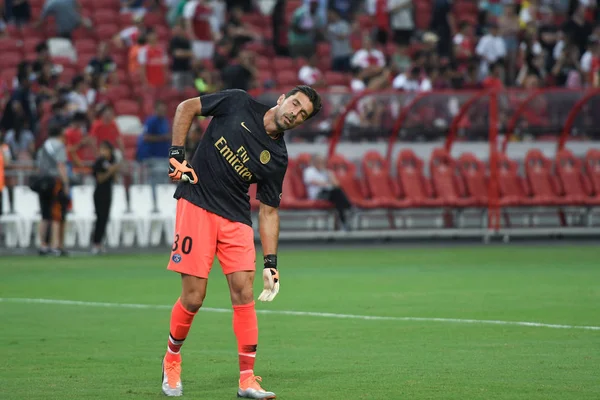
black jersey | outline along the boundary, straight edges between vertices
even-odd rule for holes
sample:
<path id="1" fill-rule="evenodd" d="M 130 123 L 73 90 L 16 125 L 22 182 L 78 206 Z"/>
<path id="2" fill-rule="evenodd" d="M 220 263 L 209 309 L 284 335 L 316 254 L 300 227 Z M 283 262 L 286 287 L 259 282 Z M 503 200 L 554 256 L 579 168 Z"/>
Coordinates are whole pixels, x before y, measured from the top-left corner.
<path id="1" fill-rule="evenodd" d="M 198 183 L 194 185 L 184 182 L 179 183 L 174 197 L 185 199 L 198 206 L 230 220 L 252 225 L 248 190 L 250 184 L 257 183 L 257 199 L 264 204 L 278 208 L 281 199 L 282 185 L 288 162 L 287 149 L 282 135 L 276 140 L 266 134 L 263 120 L 265 113 L 271 108 L 256 101 L 246 91 L 234 89 L 201 96 L 201 111 L 203 116 L 212 116 L 210 123 L 190 163 L 198 176 Z"/>

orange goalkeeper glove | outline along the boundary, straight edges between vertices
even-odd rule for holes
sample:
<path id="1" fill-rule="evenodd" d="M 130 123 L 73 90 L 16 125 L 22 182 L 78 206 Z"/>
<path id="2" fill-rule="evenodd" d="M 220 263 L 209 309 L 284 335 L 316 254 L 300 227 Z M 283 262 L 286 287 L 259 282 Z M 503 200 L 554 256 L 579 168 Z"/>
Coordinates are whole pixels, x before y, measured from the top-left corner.
<path id="1" fill-rule="evenodd" d="M 195 184 L 199 181 L 195 172 L 187 162 L 185 159 L 185 150 L 183 146 L 172 146 L 169 150 L 169 177 L 174 181 L 183 181 Z"/>
<path id="2" fill-rule="evenodd" d="M 277 268 L 277 255 L 266 255 L 264 258 L 264 264 L 263 275 L 264 289 L 258 298 L 258 300 L 263 301 L 272 301 L 279 292 L 279 274 Z"/>

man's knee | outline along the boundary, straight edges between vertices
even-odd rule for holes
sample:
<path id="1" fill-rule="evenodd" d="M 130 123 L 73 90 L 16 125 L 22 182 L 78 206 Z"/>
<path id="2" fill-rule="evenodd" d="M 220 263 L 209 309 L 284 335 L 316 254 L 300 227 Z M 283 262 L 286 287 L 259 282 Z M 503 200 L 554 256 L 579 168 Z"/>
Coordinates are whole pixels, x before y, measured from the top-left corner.
<path id="1" fill-rule="evenodd" d="M 196 312 L 202 306 L 206 293 L 206 281 L 207 280 L 190 276 L 184 276 L 182 283 L 182 292 L 180 300 L 185 309 L 191 312 Z"/>
<path id="2" fill-rule="evenodd" d="M 227 276 L 230 289 L 231 300 L 233 305 L 239 305 L 251 303 L 253 300 L 253 293 L 254 271 L 245 271 L 241 272 L 237 272 Z"/>

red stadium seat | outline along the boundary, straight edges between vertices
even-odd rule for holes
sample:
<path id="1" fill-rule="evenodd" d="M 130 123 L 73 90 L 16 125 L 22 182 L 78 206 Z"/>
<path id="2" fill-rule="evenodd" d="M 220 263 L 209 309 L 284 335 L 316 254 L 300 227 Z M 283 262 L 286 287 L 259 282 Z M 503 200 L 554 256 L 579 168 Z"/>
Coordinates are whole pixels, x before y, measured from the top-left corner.
<path id="1" fill-rule="evenodd" d="M 486 175 L 486 165 L 472 153 L 463 153 L 457 161 L 457 166 L 465 185 L 466 193 L 473 198 L 478 206 L 484 206 L 488 204 L 488 191 Z"/>
<path id="2" fill-rule="evenodd" d="M 102 9 L 96 9 L 92 16 L 93 22 L 98 25 L 109 24 L 116 24 L 119 19 L 119 11 L 112 9 L 100 8 Z"/>
<path id="3" fill-rule="evenodd" d="M 525 167 L 526 179 L 532 195 L 532 201 L 538 205 L 557 205 L 562 202 L 557 195 L 560 191 L 559 187 L 559 183 L 556 177 L 552 173 L 552 164 L 550 160 L 544 156 L 540 150 L 532 149 L 527 152 L 525 159 Z"/>
<path id="4" fill-rule="evenodd" d="M 159 27 L 165 27 L 166 20 L 165 19 L 165 15 L 164 15 L 157 13 L 154 12 L 150 13 L 146 13 L 144 16 L 144 20 L 143 18 L 144 25 L 148 26 Z"/>
<path id="5" fill-rule="evenodd" d="M 272 61 L 272 67 L 273 69 L 276 73 L 280 71 L 287 70 L 294 70 L 295 68 L 295 64 L 293 59 L 289 57 L 275 57 Z"/>
<path id="6" fill-rule="evenodd" d="M 328 161 L 328 168 L 332 170 L 339 182 L 340 186 L 352 204 L 361 208 L 370 209 L 385 207 L 377 201 L 366 198 L 364 191 L 356 175 L 356 166 L 342 156 L 335 154 Z"/>
<path id="7" fill-rule="evenodd" d="M 512 206 L 533 205 L 534 203 L 528 196 L 527 185 L 524 179 L 518 175 L 518 170 L 519 166 L 515 161 L 510 159 L 504 154 L 498 154 L 498 182 L 500 201 L 500 206 Z"/>
<path id="8" fill-rule="evenodd" d="M 343 73 L 331 71 L 326 71 L 324 74 L 324 79 L 327 85 L 332 85 L 347 86 L 349 82 L 348 77 Z"/>
<path id="9" fill-rule="evenodd" d="M 596 196 L 600 195 L 600 150 L 596 149 L 590 149 L 586 154 L 584 161 L 586 174 L 589 180 L 592 194 Z"/>
<path id="10" fill-rule="evenodd" d="M 130 100 L 126 100 L 120 99 L 122 100 L 118 100 L 114 103 L 115 113 L 118 115 L 128 115 L 141 116 L 140 107 L 137 101 Z"/>
<path id="11" fill-rule="evenodd" d="M 21 53 L 21 49 L 14 37 L 3 37 L 5 38 L 0 38 L 0 52 L 3 53 Z"/>
<path id="12" fill-rule="evenodd" d="M 409 201 L 417 207 L 441 207 L 445 204 L 441 199 L 437 199 L 432 196 L 432 190 L 431 185 L 423 173 L 423 161 L 417 157 L 411 149 L 406 149 L 401 151 L 398 157 L 396 165 L 396 174 L 399 186 L 408 201 Z"/>
<path id="13" fill-rule="evenodd" d="M 432 185 L 437 198 L 442 200 L 445 206 L 466 207 L 473 206 L 477 203 L 474 198 L 466 198 L 461 196 L 464 194 L 464 187 L 457 176 L 454 161 L 446 150 L 441 148 L 433 149 L 430 160 L 430 172 Z"/>
<path id="14" fill-rule="evenodd" d="M 399 200 L 399 188 L 396 182 L 391 179 L 389 172 L 389 166 L 386 160 L 376 151 L 369 151 L 363 157 L 361 165 L 362 169 L 362 175 L 363 185 L 371 199 L 379 203 L 382 207 L 391 208 L 407 208 L 413 204 L 407 199 Z"/>
<path id="15" fill-rule="evenodd" d="M 256 58 L 255 64 L 258 69 L 259 72 L 266 70 L 270 70 L 271 68 L 271 61 L 268 57 L 258 56 Z"/>
<path id="16" fill-rule="evenodd" d="M 591 197 L 592 189 L 588 176 L 583 173 L 582 164 L 580 160 L 574 156 L 572 152 L 566 148 L 557 153 L 555 164 L 555 170 L 561 186 L 563 195 L 563 203 L 574 205 L 600 205 L 600 195 Z"/>
<path id="17" fill-rule="evenodd" d="M 298 84 L 298 77 L 296 72 L 294 71 L 288 70 L 284 70 L 276 73 L 275 78 L 277 82 L 278 86 L 292 86 Z"/>
<path id="18" fill-rule="evenodd" d="M 98 26 L 95 30 L 97 38 L 101 40 L 109 40 L 116 34 L 120 31 L 120 30 L 119 26 L 113 23 L 114 24 L 103 24 Z"/>
<path id="19" fill-rule="evenodd" d="M 23 62 L 23 57 L 21 53 L 20 52 L 18 52 L 13 53 L 3 53 L 0 58 L 0 67 L 1 69 L 10 68 L 16 67 L 22 60 Z"/>
<path id="20" fill-rule="evenodd" d="M 74 45 L 78 55 L 85 53 L 94 53 L 94 55 L 97 51 L 97 46 L 98 48 L 96 41 L 92 39 L 80 39 L 82 40 L 77 40 Z"/>

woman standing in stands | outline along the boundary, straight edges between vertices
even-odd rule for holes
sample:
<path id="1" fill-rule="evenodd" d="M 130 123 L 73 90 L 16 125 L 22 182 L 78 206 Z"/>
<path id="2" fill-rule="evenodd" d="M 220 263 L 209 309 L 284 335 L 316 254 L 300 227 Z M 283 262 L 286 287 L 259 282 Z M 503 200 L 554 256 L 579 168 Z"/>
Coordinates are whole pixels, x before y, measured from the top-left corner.
<path id="1" fill-rule="evenodd" d="M 102 249 L 102 243 L 104 238 L 109 217 L 112 199 L 112 185 L 115 175 L 119 169 L 119 165 L 116 161 L 113 145 L 107 141 L 102 141 L 99 147 L 99 157 L 95 162 L 93 166 L 93 173 L 96 183 L 96 187 L 94 193 L 94 202 L 97 219 L 96 220 L 93 241 L 92 254 L 98 254 Z"/>

